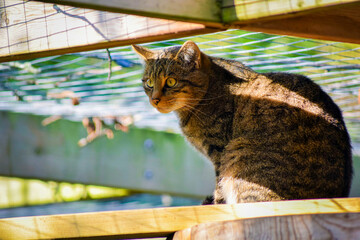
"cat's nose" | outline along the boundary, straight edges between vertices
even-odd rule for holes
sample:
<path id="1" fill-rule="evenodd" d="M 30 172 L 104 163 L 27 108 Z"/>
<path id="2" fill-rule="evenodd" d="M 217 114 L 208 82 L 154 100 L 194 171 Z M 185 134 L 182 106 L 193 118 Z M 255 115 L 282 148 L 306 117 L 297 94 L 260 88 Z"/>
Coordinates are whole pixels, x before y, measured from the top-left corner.
<path id="1" fill-rule="evenodd" d="M 152 98 L 152 101 L 155 105 L 159 105 L 157 104 L 161 101 L 160 100 L 159 98 Z"/>

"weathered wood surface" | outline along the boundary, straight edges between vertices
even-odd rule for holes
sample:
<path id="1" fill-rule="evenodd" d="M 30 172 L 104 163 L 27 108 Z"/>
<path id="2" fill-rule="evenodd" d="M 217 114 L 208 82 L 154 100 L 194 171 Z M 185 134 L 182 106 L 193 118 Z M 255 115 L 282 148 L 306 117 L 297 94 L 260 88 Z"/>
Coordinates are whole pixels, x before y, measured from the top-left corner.
<path id="1" fill-rule="evenodd" d="M 214 205 L 187 207 L 161 208 L 137 210 L 76 214 L 0 219 L 0 238 L 4 240 L 15 239 L 47 239 L 68 238 L 118 239 L 165 236 L 170 233 L 188 228 L 198 224 L 252 218 L 312 214 L 337 213 L 360 213 L 360 198 L 349 198 L 347 199 L 326 199 L 252 203 L 232 205 Z M 351 227 L 355 225 L 358 226 L 358 215 L 348 214 L 350 221 L 346 222 L 346 217 L 342 226 Z M 283 220 L 276 218 L 273 220 L 264 220 L 266 221 L 275 221 L 275 225 Z M 331 223 L 333 218 L 329 219 L 325 217 L 324 223 Z M 301 221 L 296 228 L 307 225 Z M 310 217 L 300 217 L 299 219 L 312 218 Z M 290 232 L 293 225 L 288 225 Z M 336 230 L 337 225 L 331 228 Z M 355 220 L 353 216 L 357 216 Z"/>
<path id="2" fill-rule="evenodd" d="M 78 141 L 88 135 L 81 123 L 67 120 L 59 120 L 47 126 L 42 126 L 42 121 L 44 117 L 0 111 L 0 175 L 14 177 L 31 178 L 64 182 L 79 183 L 124 188 L 139 191 L 187 195 L 202 198 L 212 193 L 215 183 L 215 174 L 211 163 L 203 158 L 190 147 L 180 135 L 144 129 L 131 128 L 128 133 L 114 130 L 114 136 L 112 140 L 102 137 L 82 148 L 78 147 Z"/>
<path id="3" fill-rule="evenodd" d="M 216 0 L 198 0 L 194 1 L 190 0 L 146 0 L 138 0 L 134 1 L 128 0 L 108 0 L 104 1 L 92 0 L 61 0 L 62 4 L 86 8 L 91 8 L 100 10 L 117 12 L 129 14 L 133 14 L 150 17 L 193 22 L 202 23 L 213 26 L 218 27 L 221 25 L 221 4 Z M 43 2 L 58 3 L 58 0 L 46 0 Z"/>
<path id="4" fill-rule="evenodd" d="M 170 0 L 166 1 L 160 0 L 154 0 L 150 1 L 144 0 L 131 1 L 127 0 L 111 0 L 107 1 L 87 0 L 61 0 L 62 4 L 87 8 L 131 14 L 159 18 L 169 19 L 202 23 L 209 26 L 221 27 L 222 23 L 231 24 L 236 21 L 245 21 L 255 20 L 263 18 L 272 18 L 280 16 L 287 17 L 290 15 L 306 13 L 308 11 L 323 9 L 330 7 L 339 6 L 343 4 L 358 2 L 357 0 L 337 0 L 315 1 L 293 0 L 276 0 L 264 1 L 242 0 L 224 0 L 220 1 L 212 0 L 199 0 L 195 1 L 187 0 Z M 54 3 L 59 3 L 55 0 L 39 0 L 43 2 Z"/>
<path id="5" fill-rule="evenodd" d="M 278 16 L 278 19 L 261 20 L 261 21 L 245 23 L 242 21 L 233 22 L 241 24 L 237 27 L 251 31 L 260 31 L 274 34 L 298 36 L 301 37 L 344 42 L 348 42 L 360 44 L 360 2 L 339 5 L 335 7 L 331 7 L 323 9 L 317 9 L 317 11 L 310 11 L 305 14 L 304 13 L 298 14 L 290 14 L 282 16 Z M 287 17 L 286 19 L 282 19 L 281 17 Z"/>
<path id="6" fill-rule="evenodd" d="M 248 21 L 246 22 L 256 21 L 260 19 L 287 18 L 296 15 L 301 15 L 306 14 L 313 11 L 325 10 L 334 7 L 341 7 L 341 5 L 346 4 L 360 2 L 356 0 L 337 0 L 315 1 L 293 0 L 274 0 L 264 1 L 242 0 L 222 0 L 222 6 L 223 22 L 228 23 L 233 23 L 238 21 L 243 22 Z"/>
<path id="7" fill-rule="evenodd" d="M 105 48 L 130 44 L 138 42 L 143 42 L 161 40 L 197 34 L 209 33 L 214 31 L 214 29 L 209 29 L 201 24 L 180 22 L 169 20 L 151 18 L 103 11 L 99 11 L 88 9 L 76 8 L 68 6 L 30 1 L 14 0 L 0 0 L 0 62 L 39 57 Z"/>
<path id="8" fill-rule="evenodd" d="M 133 13 L 144 16 L 158 17 L 193 22 L 200 22 L 207 26 L 218 28 L 219 30 L 229 28 L 238 28 L 247 30 L 312 38 L 345 42 L 360 43 L 360 33 L 358 30 L 360 26 L 360 1 L 356 0 L 329 0 L 325 1 L 281 0 L 262 1 L 242 0 L 227 0 L 219 1 L 217 5 L 213 0 L 189 1 L 191 0 L 175 1 L 164 1 L 158 0 L 148 1 L 144 4 L 132 3 L 126 0 L 118 1 L 109 1 L 105 4 L 94 0 L 65 0 L 66 4 L 77 6 L 85 6 L 90 8 L 129 13 Z M 53 0 L 44 0 L 44 2 L 57 2 Z M 158 6 L 162 6 L 160 11 Z"/>
<path id="9" fill-rule="evenodd" d="M 254 239 L 265 239 L 269 240 L 288 239 L 318 240 L 327 239 L 344 239 L 351 240 L 360 239 L 360 213 L 342 213 L 340 214 L 323 214 L 307 215 L 289 216 L 273 217 L 249 219 L 230 221 L 226 221 L 218 223 L 205 223 L 175 233 L 173 240 L 213 240 L 222 239 L 231 240 Z"/>

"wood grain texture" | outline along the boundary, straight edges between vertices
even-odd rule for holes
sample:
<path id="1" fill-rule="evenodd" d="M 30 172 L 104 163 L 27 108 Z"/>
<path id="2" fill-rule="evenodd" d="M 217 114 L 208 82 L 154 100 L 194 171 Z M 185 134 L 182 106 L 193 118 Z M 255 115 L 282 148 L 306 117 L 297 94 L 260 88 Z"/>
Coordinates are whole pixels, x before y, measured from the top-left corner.
<path id="1" fill-rule="evenodd" d="M 360 239 L 360 213 L 343 213 L 341 214 L 324 214 L 306 215 L 290 216 L 272 217 L 249 219 L 230 221 L 226 221 L 218 223 L 205 223 L 175 233 L 173 240 L 195 240 L 199 239 L 206 240 L 224 239 L 228 240 L 255 239 L 269 239 L 267 240 L 287 239 Z"/>
<path id="2" fill-rule="evenodd" d="M 261 1 L 224 0 L 223 5 L 223 22 L 227 23 L 233 27 L 251 31 L 271 33 L 272 34 L 289 35 L 308 38 L 355 43 L 360 44 L 360 33 L 358 30 L 360 27 L 360 1 L 349 0 L 347 1 L 331 0 L 325 1 L 314 1 L 292 0 L 283 1 L 279 0 Z"/>
<path id="3" fill-rule="evenodd" d="M 275 0 L 263 1 L 241 0 L 224 0 L 222 6 L 223 22 L 250 21 L 255 21 L 259 19 L 266 18 L 270 18 L 272 19 L 281 16 L 286 18 L 292 16 L 296 14 L 305 14 L 312 11 L 316 11 L 321 9 L 324 10 L 328 8 L 341 6 L 342 4 L 355 3 L 359 1 L 353 0 L 347 0 L 343 1 L 339 0 L 314 1 L 302 0 Z"/>
<path id="4" fill-rule="evenodd" d="M 91 8 L 100 10 L 117 12 L 129 14 L 134 14 L 142 16 L 175 20 L 188 21 L 202 23 L 209 25 L 219 26 L 221 22 L 221 7 L 217 0 L 199 0 L 195 1 L 189 0 L 169 0 L 165 1 L 161 0 L 138 0 L 134 1 L 124 0 L 109 0 L 105 1 L 89 0 L 61 0 L 62 4 L 87 8 Z M 59 1 L 53 0 L 42 0 L 40 1 L 51 3 L 56 3 Z"/>
<path id="5" fill-rule="evenodd" d="M 153 41 L 205 33 L 214 32 L 216 29 L 210 29 L 201 24 L 188 23 L 123 14 L 100 11 L 78 8 L 62 5 L 20 0 L 0 0 L 0 62 L 39 57 L 82 51 L 126 45 L 143 42 Z"/>
<path id="6" fill-rule="evenodd" d="M 360 14 L 359 16 L 360 8 L 360 2 L 347 4 L 334 8 L 309 13 L 305 15 L 291 16 L 285 20 L 283 19 L 275 19 L 271 20 L 254 22 L 245 24 L 239 22 L 241 26 L 238 27 L 251 31 L 261 31 L 269 33 L 284 35 L 290 35 L 308 38 L 355 43 L 360 44 Z"/>
<path id="7" fill-rule="evenodd" d="M 170 233 L 192 227 L 197 224 L 253 218 L 313 214 L 338 213 L 360 213 L 360 198 L 349 198 L 347 199 L 326 199 L 271 202 L 252 203 L 232 205 L 214 205 L 186 207 L 163 208 L 92 213 L 46 216 L 0 219 L 0 238 L 4 240 L 11 239 L 44 239 L 71 238 L 117 239 L 165 236 Z M 275 224 L 282 220 L 276 220 Z M 312 218 L 307 216 L 303 218 Z"/>

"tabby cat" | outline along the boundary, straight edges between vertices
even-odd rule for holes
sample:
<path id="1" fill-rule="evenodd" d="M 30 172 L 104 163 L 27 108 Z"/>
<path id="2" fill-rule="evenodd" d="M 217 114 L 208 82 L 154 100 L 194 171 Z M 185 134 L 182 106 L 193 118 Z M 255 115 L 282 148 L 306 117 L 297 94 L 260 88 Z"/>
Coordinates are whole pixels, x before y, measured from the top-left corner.
<path id="1" fill-rule="evenodd" d="M 352 170 L 352 161 L 350 141 L 340 110 L 328 95 L 317 85 L 309 79 L 301 75 L 282 73 L 258 73 L 238 61 L 221 59 L 203 54 L 194 42 L 188 41 L 182 45 L 155 51 L 133 44 L 133 48 L 145 61 L 145 68 L 142 80 L 144 89 L 152 106 L 162 113 L 175 112 L 179 120 L 181 129 L 187 140 L 213 163 L 216 173 L 216 187 L 213 198 L 208 198 L 207 202 L 234 204 L 242 202 L 271 201 L 289 199 L 348 197 L 351 182 Z"/>

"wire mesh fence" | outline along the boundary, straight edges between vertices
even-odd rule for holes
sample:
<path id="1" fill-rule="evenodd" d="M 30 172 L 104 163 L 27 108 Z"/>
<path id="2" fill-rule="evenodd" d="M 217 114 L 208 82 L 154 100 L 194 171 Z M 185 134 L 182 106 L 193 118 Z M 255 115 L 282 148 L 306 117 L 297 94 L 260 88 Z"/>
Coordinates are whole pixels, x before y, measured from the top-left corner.
<path id="1" fill-rule="evenodd" d="M 28 113 L 49 116 L 57 116 L 78 121 L 86 117 L 101 117 L 111 122 L 113 118 L 127 116 L 131 117 L 133 124 L 139 127 L 150 127 L 156 129 L 178 131 L 177 123 L 173 114 L 160 114 L 150 106 L 141 86 L 140 79 L 142 72 L 141 62 L 129 46 L 115 48 L 93 51 L 62 55 L 24 61 L 11 62 L 0 64 L 0 110 Z M 181 44 L 185 41 L 190 39 L 196 42 L 205 54 L 219 57 L 235 59 L 259 72 L 282 71 L 306 75 L 322 86 L 325 91 L 329 93 L 342 110 L 353 141 L 360 142 L 360 45 L 307 39 L 236 30 L 230 30 L 222 32 L 144 44 L 147 48 L 156 49 Z"/>

